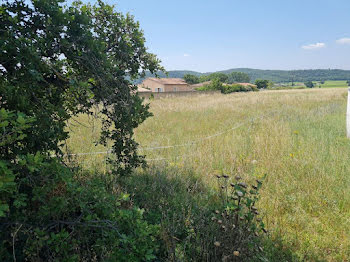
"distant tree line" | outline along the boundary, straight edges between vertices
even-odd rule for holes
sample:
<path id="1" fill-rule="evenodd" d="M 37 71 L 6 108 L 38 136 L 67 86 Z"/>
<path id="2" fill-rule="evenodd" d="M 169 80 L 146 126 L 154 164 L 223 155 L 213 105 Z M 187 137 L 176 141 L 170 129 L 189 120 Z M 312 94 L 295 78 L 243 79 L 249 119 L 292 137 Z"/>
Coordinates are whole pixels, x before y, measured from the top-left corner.
<path id="1" fill-rule="evenodd" d="M 250 82 L 250 78 L 247 74 L 240 72 L 232 72 L 228 74 L 216 72 L 208 75 L 202 75 L 200 76 L 192 74 L 188 74 L 184 75 L 183 79 L 189 84 L 195 84 L 204 82 L 208 81 L 212 81 L 217 78 L 220 82 L 229 84 L 236 83 L 248 83 Z"/>
<path id="2" fill-rule="evenodd" d="M 215 72 L 218 73 L 222 73 L 228 75 L 234 72 L 244 73 L 248 76 L 251 82 L 255 82 L 255 80 L 260 79 L 264 79 L 278 83 L 293 82 L 321 81 L 334 80 L 350 80 L 350 70 L 328 69 L 301 70 L 264 70 L 245 68 L 238 68 L 236 69 L 231 69 L 223 71 Z M 213 73 L 202 73 L 193 71 L 179 70 L 175 71 L 168 71 L 167 74 L 160 71 L 157 74 L 159 77 L 164 77 L 183 78 L 186 74 L 190 74 L 199 77 L 207 77 Z M 146 72 L 145 78 L 150 77 L 154 77 L 156 74 L 152 74 L 148 72 Z M 140 78 L 135 81 L 135 83 L 141 82 L 144 78 Z M 237 81 L 240 82 L 250 82 L 248 81 Z"/>

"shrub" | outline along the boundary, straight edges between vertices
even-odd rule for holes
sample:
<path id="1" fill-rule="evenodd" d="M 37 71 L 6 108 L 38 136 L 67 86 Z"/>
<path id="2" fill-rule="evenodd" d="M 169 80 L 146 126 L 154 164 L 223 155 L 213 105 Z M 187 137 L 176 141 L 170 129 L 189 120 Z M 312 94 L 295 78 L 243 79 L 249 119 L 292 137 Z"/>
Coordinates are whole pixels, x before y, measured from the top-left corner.
<path id="1" fill-rule="evenodd" d="M 117 261 L 148 261 L 154 259 L 159 247 L 158 237 L 159 233 L 159 226 L 147 223 L 143 218 L 143 210 L 134 207 L 128 195 L 124 193 L 116 186 L 113 177 L 83 174 L 79 177 L 73 177 L 71 170 L 63 166 L 55 160 L 48 160 L 38 154 L 35 158 L 29 157 L 21 163 L 25 167 L 30 167 L 31 171 L 27 174 L 26 179 L 21 180 L 21 194 L 17 194 L 6 218 L 1 219 L 0 254 L 0 261 L 12 261 L 14 254 L 18 261 L 102 261 L 106 260 Z"/>
<path id="2" fill-rule="evenodd" d="M 133 177 L 126 178 L 123 183 L 127 188 L 135 190 L 135 203 L 145 209 L 145 219 L 153 224 L 161 224 L 161 247 L 159 257 L 162 261 L 221 261 L 225 259 L 229 261 L 241 261 L 264 257 L 264 252 L 260 247 L 260 240 L 264 238 L 264 226 L 260 219 L 255 205 L 258 198 L 258 192 L 261 186 L 261 182 L 251 187 L 237 180 L 231 187 L 230 182 L 231 176 L 222 175 L 219 179 L 219 191 L 207 188 L 198 177 L 189 170 L 179 170 L 172 168 L 165 169 L 147 170 Z"/>
<path id="3" fill-rule="evenodd" d="M 251 85 L 244 86 L 239 84 L 234 84 L 230 85 L 223 85 L 222 89 L 222 93 L 226 94 L 234 92 L 243 92 L 254 91 L 258 91 L 258 90 L 255 86 Z"/>
<path id="4" fill-rule="evenodd" d="M 316 85 L 311 81 L 308 81 L 303 84 L 308 88 L 312 88 Z"/>
<path id="5" fill-rule="evenodd" d="M 255 85 L 256 85 L 258 89 L 265 89 L 269 87 L 269 82 L 268 80 L 258 79 L 255 81 Z"/>
<path id="6" fill-rule="evenodd" d="M 196 89 L 198 91 L 215 91 L 220 90 L 220 92 L 223 88 L 223 85 L 219 78 L 214 78 L 216 79 L 211 80 L 210 84 L 205 85 Z"/>

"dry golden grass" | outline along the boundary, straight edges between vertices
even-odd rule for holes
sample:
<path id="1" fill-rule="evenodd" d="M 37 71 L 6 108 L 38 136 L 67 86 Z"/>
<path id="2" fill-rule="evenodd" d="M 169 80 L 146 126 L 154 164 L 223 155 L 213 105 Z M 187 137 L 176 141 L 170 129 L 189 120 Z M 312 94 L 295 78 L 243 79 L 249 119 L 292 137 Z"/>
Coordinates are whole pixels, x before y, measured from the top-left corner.
<path id="1" fill-rule="evenodd" d="M 265 219 L 267 227 L 273 236 L 282 238 L 285 245 L 292 248 L 302 260 L 309 261 L 321 260 L 334 261 L 348 261 L 350 254 L 350 144 L 345 135 L 346 89 L 316 89 L 312 90 L 292 90 L 268 91 L 253 93 L 239 93 L 228 95 L 201 95 L 194 97 L 171 98 L 150 101 L 154 117 L 147 119 L 136 131 L 136 139 L 143 148 L 186 144 L 197 141 L 190 145 L 151 150 L 142 150 L 150 164 L 175 166 L 192 169 L 203 177 L 208 184 L 214 184 L 213 176 L 216 172 L 239 173 L 249 181 L 267 174 L 261 198 L 260 205 L 265 212 Z M 100 147 L 95 148 L 92 142 L 98 138 L 99 125 L 95 120 L 94 132 L 90 127 L 84 127 L 73 122 L 71 137 L 68 141 L 68 146 L 73 153 L 101 151 L 106 150 Z M 79 156 L 84 160 L 86 168 L 103 168 L 105 154 L 90 156 Z M 79 116 L 78 121 L 90 126 L 87 116 Z M 202 139 L 219 132 L 224 133 L 207 139 Z M 241 123 L 245 124 L 233 130 L 228 130 Z"/>

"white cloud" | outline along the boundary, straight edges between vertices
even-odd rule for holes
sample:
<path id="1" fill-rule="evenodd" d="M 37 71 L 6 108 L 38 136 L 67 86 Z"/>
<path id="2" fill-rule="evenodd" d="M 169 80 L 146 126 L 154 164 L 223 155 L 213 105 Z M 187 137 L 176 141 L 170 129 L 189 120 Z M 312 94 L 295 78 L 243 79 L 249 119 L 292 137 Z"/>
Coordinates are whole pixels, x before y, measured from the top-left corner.
<path id="1" fill-rule="evenodd" d="M 183 56 L 185 57 L 189 57 L 190 55 L 185 53 Z"/>
<path id="2" fill-rule="evenodd" d="M 336 43 L 341 44 L 350 44 L 350 38 L 343 38 L 336 40 Z"/>
<path id="3" fill-rule="evenodd" d="M 303 45 L 301 48 L 308 50 L 311 50 L 323 48 L 326 46 L 325 43 L 314 43 L 316 44 Z"/>

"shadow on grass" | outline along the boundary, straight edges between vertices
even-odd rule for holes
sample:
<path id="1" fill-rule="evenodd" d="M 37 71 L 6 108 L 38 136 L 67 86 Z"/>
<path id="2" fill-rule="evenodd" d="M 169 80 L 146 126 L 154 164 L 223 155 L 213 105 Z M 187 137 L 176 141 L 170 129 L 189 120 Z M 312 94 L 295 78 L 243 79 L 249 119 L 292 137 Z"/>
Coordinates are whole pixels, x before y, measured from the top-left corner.
<path id="1" fill-rule="evenodd" d="M 133 176 L 123 179 L 122 184 L 128 192 L 133 192 L 132 198 L 136 205 L 145 210 L 144 217 L 149 223 L 161 225 L 161 239 L 162 245 L 159 257 L 160 261 L 221 261 L 217 259 L 216 247 L 213 244 L 217 235 L 221 233 L 211 225 L 210 220 L 218 206 L 223 206 L 223 202 L 217 190 L 207 187 L 203 182 L 203 177 L 199 177 L 190 170 L 162 167 L 153 167 L 146 170 L 136 172 Z M 259 254 L 241 254 L 236 257 L 232 255 L 223 261 L 298 261 L 296 255 L 287 247 L 277 239 L 273 241 L 269 238 L 265 236 L 260 236 L 259 241 L 264 250 Z M 241 250 L 232 245 L 232 254 L 234 250 Z"/>

